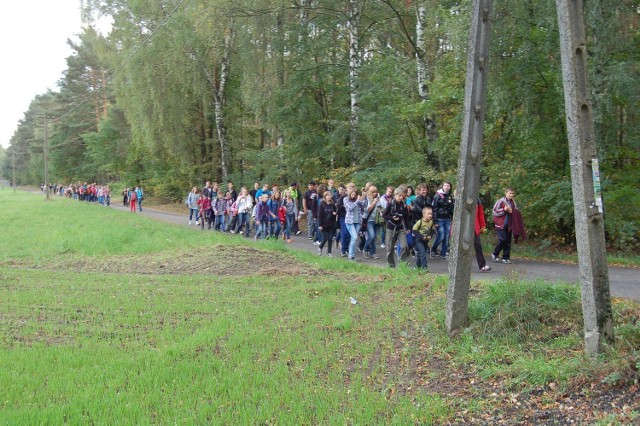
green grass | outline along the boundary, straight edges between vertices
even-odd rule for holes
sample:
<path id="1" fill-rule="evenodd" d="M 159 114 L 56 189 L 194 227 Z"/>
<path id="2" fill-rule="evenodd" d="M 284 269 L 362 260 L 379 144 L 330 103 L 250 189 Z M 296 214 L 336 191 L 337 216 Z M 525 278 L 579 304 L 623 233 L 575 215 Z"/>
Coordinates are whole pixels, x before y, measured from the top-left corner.
<path id="1" fill-rule="evenodd" d="M 633 380 L 628 357 L 640 337 L 640 327 L 632 319 L 639 306 L 628 301 L 616 307 L 620 344 L 607 359 L 587 360 L 582 353 L 579 291 L 576 286 L 552 286 L 539 282 L 502 281 L 494 284 L 474 283 L 470 307 L 471 324 L 458 338 L 450 339 L 443 330 L 447 278 L 419 275 L 407 268 L 388 271 L 293 251 L 275 241 L 257 245 L 235 239 L 162 223 L 97 206 L 60 199 L 46 202 L 39 195 L 0 192 L 0 342 L 0 424 L 87 423 L 342 424 L 440 424 L 453 421 L 463 412 L 470 415 L 502 408 L 486 398 L 485 390 L 449 379 L 460 371 L 471 374 L 477 382 L 491 381 L 518 392 L 553 382 L 562 388 L 594 374 L 617 374 L 621 379 Z M 141 265 L 175 258 L 200 264 L 214 264 L 225 270 L 258 270 L 262 261 L 283 257 L 283 265 L 298 267 L 300 273 L 240 274 L 136 274 L 136 268 L 80 268 L 88 262 L 105 265 L 132 259 Z M 239 250 L 246 244 L 259 248 L 252 263 L 222 250 L 219 244 Z M 443 389 L 440 384 L 460 385 L 460 389 Z M 355 306 L 349 302 L 350 295 L 359 301 Z M 186 255 L 199 253 L 195 260 Z"/>

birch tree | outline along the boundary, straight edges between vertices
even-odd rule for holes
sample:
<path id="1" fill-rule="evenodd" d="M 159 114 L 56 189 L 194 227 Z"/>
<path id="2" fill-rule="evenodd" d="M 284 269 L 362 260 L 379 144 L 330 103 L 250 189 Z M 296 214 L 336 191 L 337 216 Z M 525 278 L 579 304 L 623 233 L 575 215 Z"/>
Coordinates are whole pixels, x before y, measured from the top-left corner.
<path id="1" fill-rule="evenodd" d="M 425 32 L 427 19 L 426 8 L 424 0 L 418 0 L 415 6 L 416 18 L 416 34 L 415 53 L 417 69 L 417 77 L 418 93 L 422 104 L 426 104 L 429 99 L 429 92 L 430 68 L 427 62 L 426 54 L 427 50 Z M 428 144 L 428 150 L 432 148 L 437 138 L 437 133 L 435 117 L 429 115 L 425 110 L 423 117 L 423 123 Z"/>
<path id="2" fill-rule="evenodd" d="M 352 163 L 355 167 L 358 154 L 359 102 L 359 79 L 358 75 L 361 64 L 361 53 L 359 41 L 360 35 L 359 29 L 362 12 L 362 7 L 361 0 L 348 0 L 348 16 L 347 27 L 349 35 L 349 79 L 350 101 L 349 132 L 349 138 L 351 147 Z"/>
<path id="3" fill-rule="evenodd" d="M 220 163 L 222 179 L 226 181 L 230 171 L 230 160 L 229 143 L 225 119 L 225 105 L 227 101 L 226 90 L 226 86 L 230 76 L 229 66 L 232 50 L 234 35 L 234 22 L 232 18 L 229 18 L 227 27 L 224 34 L 222 53 L 217 61 L 213 64 L 211 68 L 205 66 L 203 69 L 212 91 L 214 102 L 214 108 L 215 122 L 220 148 Z"/>

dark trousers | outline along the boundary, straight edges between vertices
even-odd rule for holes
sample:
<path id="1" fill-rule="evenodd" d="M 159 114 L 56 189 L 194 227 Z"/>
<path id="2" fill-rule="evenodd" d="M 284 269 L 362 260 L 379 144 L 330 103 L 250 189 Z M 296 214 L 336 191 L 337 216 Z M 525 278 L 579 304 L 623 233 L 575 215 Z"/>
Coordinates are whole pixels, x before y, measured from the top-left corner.
<path id="1" fill-rule="evenodd" d="M 227 229 L 236 231 L 235 230 L 236 227 L 238 222 L 238 216 L 237 214 L 233 216 L 232 217 L 230 220 L 229 225 Z"/>
<path id="2" fill-rule="evenodd" d="M 482 269 L 485 265 L 486 267 L 486 261 L 483 252 L 480 237 L 479 235 L 475 235 L 474 242 L 474 246 L 476 258 L 478 265 L 479 269 Z"/>
<path id="3" fill-rule="evenodd" d="M 499 255 L 500 251 L 504 252 L 503 253 L 502 257 L 506 260 L 510 259 L 510 254 L 512 235 L 511 229 L 497 229 L 498 242 L 492 254 L 496 257 L 500 256 Z"/>
<path id="4" fill-rule="evenodd" d="M 335 233 L 335 228 L 332 228 L 328 229 L 324 229 L 320 232 L 322 232 L 322 241 L 319 247 L 321 251 L 324 247 L 326 243 L 327 246 L 327 253 L 331 254 L 332 250 L 333 241 L 333 237 Z"/>

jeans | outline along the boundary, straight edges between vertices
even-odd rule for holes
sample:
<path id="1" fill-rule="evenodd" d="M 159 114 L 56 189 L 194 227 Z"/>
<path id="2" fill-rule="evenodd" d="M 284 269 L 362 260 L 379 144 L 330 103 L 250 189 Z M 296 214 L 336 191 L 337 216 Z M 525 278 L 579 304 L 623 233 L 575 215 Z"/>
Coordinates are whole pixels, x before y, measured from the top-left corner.
<path id="1" fill-rule="evenodd" d="M 367 238 L 366 242 L 364 246 L 364 251 L 373 256 L 376 252 L 376 237 L 379 225 L 376 224 L 374 219 L 367 222 Z"/>
<path id="2" fill-rule="evenodd" d="M 418 268 L 427 269 L 427 258 L 428 242 L 419 240 L 415 244 L 415 249 L 417 253 L 416 260 L 416 267 Z"/>
<path id="3" fill-rule="evenodd" d="M 136 201 L 138 201 L 138 211 L 142 211 L 142 204 L 143 198 L 140 198 Z"/>
<path id="4" fill-rule="evenodd" d="M 320 230 L 319 227 L 319 222 L 316 218 L 315 223 L 316 228 L 315 231 L 315 237 L 314 241 L 320 243 L 324 242 L 323 241 L 323 234 Z"/>
<path id="5" fill-rule="evenodd" d="M 189 221 L 191 221 L 195 213 L 195 221 L 198 222 L 199 220 L 199 212 L 198 208 L 190 208 Z"/>
<path id="6" fill-rule="evenodd" d="M 281 225 L 279 220 L 278 219 L 274 219 L 269 221 L 269 235 L 272 236 L 278 237 L 281 230 Z"/>
<path id="7" fill-rule="evenodd" d="M 347 228 L 344 217 L 339 217 L 341 240 L 340 242 L 341 246 L 341 252 L 343 253 L 347 253 L 347 250 L 350 243 L 351 237 L 351 236 Z"/>
<path id="8" fill-rule="evenodd" d="M 250 220 L 251 212 L 246 212 L 248 213 L 238 213 L 238 222 L 236 232 L 240 233 L 244 225 L 244 236 L 247 237 L 249 236 Z"/>
<path id="9" fill-rule="evenodd" d="M 449 239 L 451 229 L 452 219 L 437 219 L 438 226 L 437 233 L 437 237 L 433 244 L 431 251 L 435 252 L 439 244 L 442 243 L 440 254 L 443 258 L 447 256 L 448 251 Z"/>
<path id="10" fill-rule="evenodd" d="M 284 232 L 287 239 L 290 239 L 293 229 L 295 222 L 295 214 L 287 214 L 286 217 L 286 225 L 285 230 Z"/>
<path id="11" fill-rule="evenodd" d="M 361 223 L 346 223 L 347 230 L 350 235 L 350 239 L 348 255 L 351 259 L 355 258 L 355 250 L 357 238 L 357 235 L 360 229 Z"/>
<path id="12" fill-rule="evenodd" d="M 255 236 L 257 240 L 259 236 L 262 239 L 266 239 L 267 236 L 268 222 L 267 220 L 261 220 L 260 222 L 256 221 L 255 224 L 256 228 L 256 232 Z"/>
<path id="13" fill-rule="evenodd" d="M 225 216 L 224 214 L 220 214 L 215 216 L 215 220 L 214 229 L 217 230 L 225 232 Z"/>

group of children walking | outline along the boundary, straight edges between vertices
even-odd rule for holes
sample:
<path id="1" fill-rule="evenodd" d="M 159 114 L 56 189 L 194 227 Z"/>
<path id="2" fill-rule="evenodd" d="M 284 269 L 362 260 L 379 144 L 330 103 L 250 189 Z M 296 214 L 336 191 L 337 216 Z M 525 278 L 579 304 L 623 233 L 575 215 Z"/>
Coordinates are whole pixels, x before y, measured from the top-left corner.
<path id="1" fill-rule="evenodd" d="M 318 184 L 313 180 L 303 195 L 295 182 L 281 192 L 278 186 L 260 185 L 257 181 L 251 191 L 243 186 L 238 194 L 230 181 L 224 190 L 216 183 L 207 182 L 202 191 L 195 186 L 184 200 L 189 209 L 188 224 L 194 223 L 204 229 L 243 235 L 247 238 L 253 230 L 255 239 L 277 238 L 291 243 L 293 235 L 300 235 L 299 223 L 301 218 L 307 217 L 307 238 L 314 241 L 318 254 L 333 257 L 332 248 L 340 249 L 340 254 L 352 261 L 356 258 L 356 249 L 365 259 L 380 259 L 376 253 L 377 241 L 381 241 L 379 247 L 386 250 L 386 260 L 389 267 L 396 267 L 396 260 L 408 263 L 415 258 L 415 269 L 427 271 L 427 257 L 447 259 L 454 205 L 451 182 L 444 182 L 435 194 L 431 195 L 426 184 L 419 184 L 415 191 L 411 186 L 401 185 L 397 188 L 387 186 L 383 194 L 370 182 L 358 191 L 354 183 L 334 187 L 334 183 L 331 179 L 325 184 Z M 513 223 L 519 222 L 524 236 L 524 229 L 519 212 L 513 220 L 516 209 L 513 189 L 507 189 L 505 196 L 496 202 L 492 213 L 498 232 L 498 244 L 490 257 L 496 262 L 510 263 L 510 249 Z M 474 244 L 479 269 L 482 273 L 490 271 L 481 249 L 480 236 L 487 229 L 482 205 L 478 199 L 476 211 L 475 236 Z M 498 256 L 502 250 L 502 260 Z"/>

